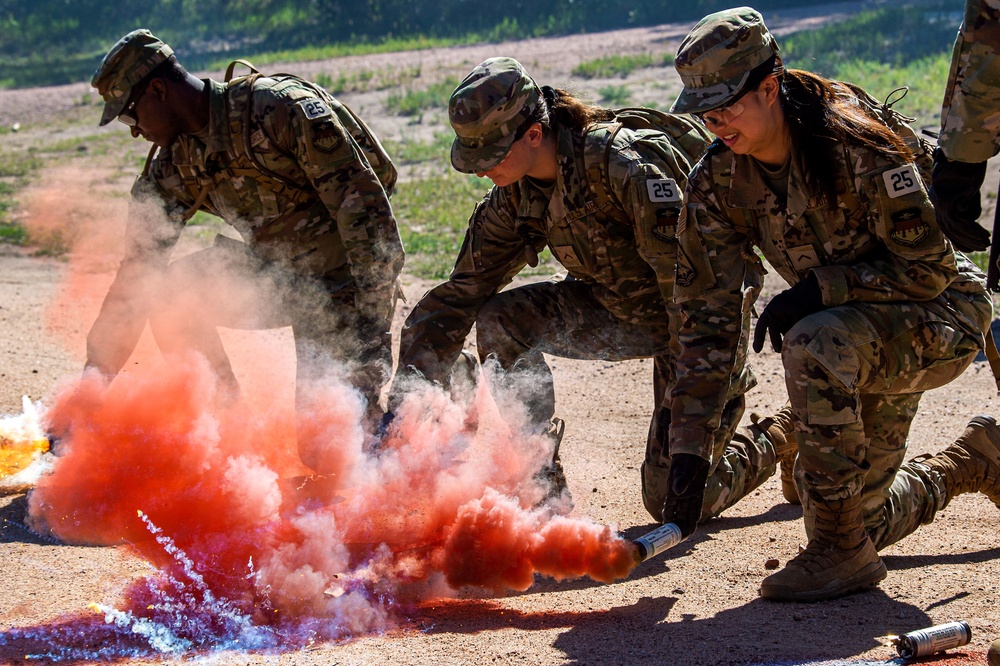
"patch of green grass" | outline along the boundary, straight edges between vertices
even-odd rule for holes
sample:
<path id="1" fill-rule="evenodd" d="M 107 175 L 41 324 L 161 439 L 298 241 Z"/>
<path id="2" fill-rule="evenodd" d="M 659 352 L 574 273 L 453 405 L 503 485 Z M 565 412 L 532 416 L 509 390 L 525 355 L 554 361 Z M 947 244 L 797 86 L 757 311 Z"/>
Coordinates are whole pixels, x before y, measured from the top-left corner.
<path id="1" fill-rule="evenodd" d="M 587 79 L 596 78 L 609 78 L 615 76 L 625 78 L 634 70 L 642 68 L 668 66 L 672 64 L 674 59 L 673 54 L 661 54 L 642 53 L 636 54 L 609 55 L 580 63 L 573 68 L 571 74 Z"/>
<path id="2" fill-rule="evenodd" d="M 335 95 L 346 93 L 360 93 L 404 86 L 421 75 L 422 68 L 420 64 L 399 68 L 382 68 L 375 70 L 361 70 L 350 73 L 340 73 L 335 78 L 332 74 L 322 73 L 314 77 L 314 81 Z"/>
<path id="3" fill-rule="evenodd" d="M 34 234 L 30 233 L 26 235 L 25 244 L 32 246 L 35 250 L 36 256 L 61 257 L 67 254 L 72 249 L 75 239 L 72 235 L 66 233 L 60 229 L 55 229 L 49 231 L 44 234 Z"/>
<path id="4" fill-rule="evenodd" d="M 961 17 L 961 5 L 950 2 L 909 6 L 890 6 L 860 12 L 852 18 L 816 29 L 795 33 L 778 39 L 786 65 L 833 76 L 842 63 L 851 60 L 878 62 L 900 67 L 914 61 L 946 52 L 950 53 Z"/>
<path id="5" fill-rule="evenodd" d="M 120 146 L 122 137 L 107 133 L 87 135 L 56 139 L 51 142 L 39 145 L 39 151 L 48 155 L 63 156 L 67 153 L 72 154 L 78 154 L 90 152 L 104 152 L 109 146 Z"/>
<path id="6" fill-rule="evenodd" d="M 849 60 L 839 65 L 833 74 L 833 78 L 851 82 L 860 86 L 874 97 L 882 101 L 895 89 L 906 85 L 909 89 L 906 96 L 892 107 L 905 114 L 925 120 L 940 112 L 942 99 L 948 76 L 951 58 L 949 53 L 920 59 L 899 67 L 871 61 Z"/>
<path id="7" fill-rule="evenodd" d="M 967 257 L 981 269 L 984 273 L 988 272 L 989 255 L 989 251 L 983 251 L 981 252 L 975 252 L 965 253 Z"/>
<path id="8" fill-rule="evenodd" d="M 0 243 L 7 243 L 17 245 L 21 245 L 25 244 L 27 236 L 25 229 L 21 225 L 7 222 L 0 222 Z M 0 208 L 0 215 L 4 214 L 1 206 Z"/>
<path id="9" fill-rule="evenodd" d="M 326 73 L 318 73 L 313 79 L 315 83 L 324 88 L 332 92 L 334 89 L 334 81 L 331 75 Z"/>
<path id="10" fill-rule="evenodd" d="M 451 94 L 460 82 L 456 77 L 449 77 L 424 89 L 415 89 L 405 88 L 400 91 L 390 93 L 386 99 L 385 105 L 388 110 L 399 115 L 409 116 L 417 115 L 425 110 L 433 108 L 446 108 Z"/>
<path id="11" fill-rule="evenodd" d="M 418 180 L 399 183 L 392 199 L 392 206 L 398 220 L 404 247 L 407 254 L 406 268 L 408 272 L 424 278 L 445 279 L 450 273 L 459 252 L 468 224 L 468 220 L 476 204 L 492 186 L 489 180 L 448 171 L 442 174 Z"/>
<path id="12" fill-rule="evenodd" d="M 859 85 L 877 99 L 884 100 L 891 91 L 901 86 L 909 87 L 909 93 L 895 108 L 905 114 L 925 119 L 939 112 L 950 63 L 951 52 L 961 15 L 960 7 L 948 2 L 915 6 L 892 6 L 861 12 L 850 19 L 817 29 L 795 33 L 778 39 L 786 66 L 812 71 L 827 77 L 848 81 Z"/>
<path id="13" fill-rule="evenodd" d="M 23 179 L 28 177 L 33 174 L 36 170 L 42 166 L 42 160 L 32 148 L 25 151 L 15 151 L 0 153 L 0 178 L 8 178 Z"/>
<path id="14" fill-rule="evenodd" d="M 25 243 L 27 234 L 22 225 L 11 222 L 8 218 L 9 212 L 15 205 L 14 195 L 18 189 L 12 182 L 0 181 L 0 242 L 21 245 Z"/>
<path id="15" fill-rule="evenodd" d="M 481 41 L 476 34 L 464 37 L 454 38 L 436 38 L 419 36 L 411 38 L 390 38 L 376 43 L 368 42 L 361 42 L 350 44 L 333 44 L 321 46 L 309 46 L 296 49 L 257 53 L 252 56 L 252 62 L 258 67 L 277 63 L 298 62 L 330 59 L 354 55 L 364 55 L 402 51 L 414 51 L 474 43 Z M 233 58 L 209 60 L 204 69 L 224 71 Z"/>
<path id="16" fill-rule="evenodd" d="M 609 85 L 598 89 L 601 103 L 606 106 L 617 107 L 627 106 L 631 97 L 631 93 L 626 85 Z"/>
<path id="17" fill-rule="evenodd" d="M 427 162 L 436 162 L 447 167 L 450 163 L 450 149 L 454 139 L 454 134 L 450 132 L 436 132 L 432 141 L 413 141 L 404 139 L 400 142 L 388 141 L 383 141 L 383 145 L 393 161 L 398 165 Z"/>
<path id="18" fill-rule="evenodd" d="M 28 241 L 26 231 L 22 226 L 11 221 L 10 215 L 17 205 L 16 195 L 30 180 L 31 176 L 41 167 L 42 161 L 33 150 L 0 152 L 0 187 L 0 242 L 24 244 Z"/>

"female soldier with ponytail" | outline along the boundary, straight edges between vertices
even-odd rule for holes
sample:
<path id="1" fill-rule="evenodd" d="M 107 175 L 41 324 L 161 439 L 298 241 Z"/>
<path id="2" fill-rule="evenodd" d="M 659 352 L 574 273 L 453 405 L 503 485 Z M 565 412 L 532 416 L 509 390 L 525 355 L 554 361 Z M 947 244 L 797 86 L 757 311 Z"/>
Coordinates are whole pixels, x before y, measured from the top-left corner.
<path id="1" fill-rule="evenodd" d="M 981 271 L 952 247 L 939 228 L 916 160 L 919 142 L 908 143 L 892 126 L 892 114 L 857 88 L 800 70 L 786 70 L 760 14 L 747 6 L 710 15 L 697 24 L 680 46 L 674 64 L 685 86 L 672 110 L 695 114 L 718 138 L 690 176 L 678 235 L 677 281 L 674 292 L 680 323 L 669 451 L 704 455 L 712 449 L 714 426 L 727 407 L 717 388 L 736 382 L 744 362 L 737 352 L 750 340 L 744 313 L 757 297 L 764 268 L 758 252 L 791 287 L 773 297 L 760 312 L 752 343 L 758 353 L 767 339 L 782 358 L 798 452 L 794 477 L 804 509 L 808 546 L 783 568 L 762 582 L 762 597 L 815 602 L 878 583 L 887 573 L 877 551 L 927 523 L 957 494 L 979 490 L 1000 504 L 1000 430 L 992 417 L 976 417 L 956 443 L 935 456 L 904 463 L 907 435 L 922 393 L 950 382 L 967 368 L 983 345 L 992 310 Z"/>
<path id="2" fill-rule="evenodd" d="M 621 360 L 643 358 L 654 359 L 654 407 L 642 480 L 644 505 L 658 521 L 662 515 L 669 461 L 663 446 L 669 412 L 668 387 L 673 370 L 669 314 L 675 267 L 675 232 L 686 175 L 708 145 L 708 133 L 689 117 L 664 117 L 672 132 L 621 127 L 612 111 L 588 105 L 564 91 L 538 87 L 519 62 L 510 58 L 492 58 L 480 64 L 463 80 L 450 98 L 449 116 L 456 135 L 450 158 L 455 169 L 492 179 L 494 186 L 473 212 L 460 254 L 449 280 L 426 293 L 408 317 L 402 332 L 399 368 L 443 384 L 475 322 L 480 359 L 494 358 L 504 372 L 501 382 L 516 384 L 524 396 L 529 432 L 552 432 L 557 442 L 560 434 L 551 424 L 555 409 L 553 378 L 542 353 L 574 359 Z M 723 456 L 743 412 L 743 393 L 751 383 L 748 371 L 740 367 L 738 380 L 728 389 L 725 412 L 713 438 L 716 463 L 705 514 L 714 516 L 774 473 L 775 453 L 766 437 L 755 443 L 740 435 Z M 534 265 L 545 246 L 566 270 L 566 279 L 537 282 L 500 292 L 525 265 Z M 689 532 L 701 514 L 700 500 L 687 519 Z M 561 472 L 555 459 L 550 469 L 560 492 Z M 393 389 L 398 398 L 401 383 L 398 376 Z"/>

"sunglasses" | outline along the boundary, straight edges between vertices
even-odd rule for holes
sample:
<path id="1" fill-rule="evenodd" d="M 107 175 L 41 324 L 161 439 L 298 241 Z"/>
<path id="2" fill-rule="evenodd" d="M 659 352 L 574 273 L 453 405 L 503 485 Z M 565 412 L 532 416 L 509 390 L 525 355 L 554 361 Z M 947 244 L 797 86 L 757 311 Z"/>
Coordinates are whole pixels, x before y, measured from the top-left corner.
<path id="1" fill-rule="evenodd" d="M 695 118 L 703 124 L 706 128 L 723 126 L 729 124 L 743 113 L 745 109 L 745 105 L 740 101 L 745 95 L 757 89 L 757 85 L 752 88 L 745 88 L 731 100 L 727 103 L 721 106 L 702 113 L 697 113 L 693 114 Z"/>
<path id="2" fill-rule="evenodd" d="M 137 104 L 147 89 L 149 81 L 146 81 L 138 92 L 134 95 L 132 99 L 117 117 L 120 122 L 131 128 L 137 126 L 138 122 L 138 117 L 135 108 Z"/>
<path id="3" fill-rule="evenodd" d="M 695 114 L 695 116 L 706 128 L 717 127 L 727 125 L 741 115 L 745 109 L 744 105 L 737 101 L 704 113 Z"/>

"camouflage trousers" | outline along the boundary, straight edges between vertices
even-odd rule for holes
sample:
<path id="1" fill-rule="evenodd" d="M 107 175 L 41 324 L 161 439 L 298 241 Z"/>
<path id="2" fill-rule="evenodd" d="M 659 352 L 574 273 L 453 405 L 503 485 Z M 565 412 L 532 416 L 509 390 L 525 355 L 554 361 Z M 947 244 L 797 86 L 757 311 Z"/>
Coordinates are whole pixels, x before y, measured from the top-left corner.
<path id="1" fill-rule="evenodd" d="M 648 323 L 634 324 L 621 321 L 599 303 L 586 283 L 570 279 L 559 282 L 541 282 L 501 292 L 487 301 L 478 314 L 476 325 L 480 358 L 494 357 L 518 385 L 531 387 L 531 392 L 525 399 L 529 417 L 539 430 L 547 426 L 555 411 L 555 394 L 552 373 L 542 354 L 572 359 L 617 361 L 645 358 L 653 358 L 653 407 L 641 475 L 642 497 L 646 510 L 659 522 L 666 493 L 669 459 L 666 447 L 670 410 L 665 403 L 673 377 L 674 365 L 669 343 L 669 328 L 666 314 Z M 775 458 L 772 446 L 734 433 L 744 411 L 743 395 L 729 401 L 715 440 L 712 471 L 707 488 L 702 519 L 716 516 L 769 478 L 775 472 Z"/>
<path id="2" fill-rule="evenodd" d="M 391 340 L 387 332 L 381 336 L 364 330 L 355 306 L 353 289 L 333 291 L 323 280 L 298 275 L 257 258 L 244 243 L 219 236 L 214 246 L 183 257 L 167 266 L 149 318 L 151 332 L 164 353 L 194 350 L 204 355 L 218 378 L 220 389 L 235 399 L 239 394 L 238 383 L 216 327 L 250 330 L 270 329 L 291 326 L 295 338 L 297 402 L 301 407 L 305 398 L 303 391 L 309 382 L 320 378 L 331 360 L 349 369 L 349 380 L 368 402 L 368 419 L 380 418 L 379 396 L 391 370 Z M 309 455 L 302 451 L 305 464 L 310 464 Z"/>
<path id="3" fill-rule="evenodd" d="M 904 462 L 908 431 L 923 392 L 950 383 L 970 365 L 979 350 L 979 338 L 970 325 L 933 301 L 928 304 L 914 302 L 885 304 L 861 303 L 831 308 L 800 320 L 784 338 L 782 358 L 799 451 L 793 471 L 803 506 L 807 536 L 812 534 L 816 501 L 843 499 L 861 493 L 865 525 L 877 549 L 884 548 L 916 530 L 920 524 L 929 523 L 944 503 L 940 483 L 920 462 Z M 960 310 L 975 313 L 984 331 L 991 318 L 991 301 L 985 294 L 969 295 L 948 291 L 946 297 L 960 303 Z"/>

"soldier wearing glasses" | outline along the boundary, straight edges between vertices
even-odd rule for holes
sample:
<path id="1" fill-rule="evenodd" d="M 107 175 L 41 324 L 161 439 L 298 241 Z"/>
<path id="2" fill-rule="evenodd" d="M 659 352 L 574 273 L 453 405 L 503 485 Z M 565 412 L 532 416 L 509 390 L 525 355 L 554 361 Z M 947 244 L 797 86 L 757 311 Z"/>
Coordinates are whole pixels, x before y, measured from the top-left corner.
<path id="1" fill-rule="evenodd" d="M 254 329 L 292 326 L 297 347 L 299 399 L 315 357 L 340 361 L 350 369 L 349 379 L 367 401 L 369 422 L 378 422 L 378 393 L 391 372 L 390 325 L 404 255 L 389 200 L 397 175 L 376 138 L 356 115 L 319 87 L 292 75 L 268 77 L 255 73 L 223 82 L 193 77 L 179 64 L 170 47 L 146 30 L 135 30 L 124 37 L 108 52 L 91 82 L 105 100 L 101 126 L 117 119 L 155 146 L 132 190 L 125 256 L 88 337 L 87 367 L 110 377 L 121 371 L 147 321 L 163 352 L 194 348 L 207 358 L 223 391 L 235 396 L 239 388 L 215 327 Z M 199 210 L 221 217 L 238 231 L 243 242 L 219 236 L 214 246 L 170 263 L 170 254 L 186 221 Z M 253 281 L 254 299 L 235 299 L 221 286 L 232 276 Z M 302 451 L 304 462 L 317 469 L 324 468 L 322 451 Z M 149 213 L 151 202 L 167 215 L 165 224 Z"/>
<path id="2" fill-rule="evenodd" d="M 798 452 L 794 473 L 809 539 L 807 548 L 761 584 L 761 595 L 776 600 L 819 601 L 877 584 L 887 573 L 877 552 L 929 522 L 958 494 L 979 491 L 1000 505 L 1000 428 L 991 416 L 976 416 L 956 442 L 940 453 L 904 462 L 908 431 L 923 392 L 944 385 L 962 373 L 982 347 L 992 312 L 982 273 L 952 247 L 938 225 L 910 145 L 885 120 L 888 111 L 857 88 L 801 70 L 786 69 L 760 14 L 746 6 L 709 15 L 696 25 L 681 45 L 674 64 L 685 86 L 673 110 L 698 114 L 718 139 L 689 177 L 685 206 L 678 228 L 678 265 L 674 296 L 682 316 L 669 445 L 671 456 L 681 451 L 706 456 L 723 405 L 718 388 L 729 384 L 740 367 L 737 352 L 751 340 L 745 315 L 759 294 L 764 267 L 757 251 L 790 286 L 762 308 L 751 345 L 759 353 L 767 339 L 782 358 Z"/>

